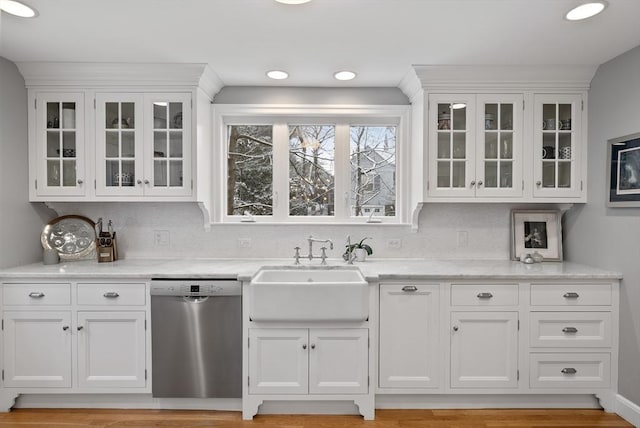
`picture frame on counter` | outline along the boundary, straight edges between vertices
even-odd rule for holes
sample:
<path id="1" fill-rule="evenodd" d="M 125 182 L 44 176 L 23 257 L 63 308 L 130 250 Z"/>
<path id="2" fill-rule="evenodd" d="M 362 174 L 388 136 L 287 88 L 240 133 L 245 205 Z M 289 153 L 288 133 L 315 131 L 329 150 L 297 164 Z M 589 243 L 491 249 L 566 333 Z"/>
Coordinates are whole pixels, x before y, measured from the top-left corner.
<path id="1" fill-rule="evenodd" d="M 556 210 L 511 210 L 511 235 L 512 239 L 511 252 L 511 256 L 512 260 L 519 260 L 525 254 L 532 254 L 536 251 L 543 256 L 545 261 L 563 261 L 562 248 L 561 212 Z"/>
<path id="2" fill-rule="evenodd" d="M 607 206 L 612 207 L 640 207 L 640 133 L 633 134 L 608 140 L 607 149 L 607 185 L 608 193 Z"/>

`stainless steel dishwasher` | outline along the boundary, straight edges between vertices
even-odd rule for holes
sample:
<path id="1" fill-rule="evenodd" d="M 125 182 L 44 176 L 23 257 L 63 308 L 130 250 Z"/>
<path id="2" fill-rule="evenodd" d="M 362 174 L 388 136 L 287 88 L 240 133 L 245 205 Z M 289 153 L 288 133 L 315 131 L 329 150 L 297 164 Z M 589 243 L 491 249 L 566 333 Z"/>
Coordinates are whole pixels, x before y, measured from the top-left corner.
<path id="1" fill-rule="evenodd" d="M 242 354 L 241 283 L 235 280 L 203 279 L 153 279 L 151 286 L 152 370 L 152 396 L 157 397 L 236 398 L 242 396 Z"/>

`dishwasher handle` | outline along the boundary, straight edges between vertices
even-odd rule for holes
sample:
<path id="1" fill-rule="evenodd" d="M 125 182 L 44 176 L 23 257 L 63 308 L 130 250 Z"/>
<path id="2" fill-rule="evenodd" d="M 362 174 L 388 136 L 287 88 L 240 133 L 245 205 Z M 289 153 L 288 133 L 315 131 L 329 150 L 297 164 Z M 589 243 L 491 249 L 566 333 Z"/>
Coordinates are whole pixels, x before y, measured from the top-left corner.
<path id="1" fill-rule="evenodd" d="M 211 296 L 182 296 L 183 301 L 194 304 L 206 302 Z"/>

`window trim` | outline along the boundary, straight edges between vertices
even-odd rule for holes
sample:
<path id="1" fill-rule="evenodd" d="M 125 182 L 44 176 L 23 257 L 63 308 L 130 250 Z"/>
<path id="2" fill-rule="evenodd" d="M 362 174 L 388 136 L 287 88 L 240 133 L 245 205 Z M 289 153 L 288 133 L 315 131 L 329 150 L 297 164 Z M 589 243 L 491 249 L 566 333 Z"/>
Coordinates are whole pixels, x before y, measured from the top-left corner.
<path id="1" fill-rule="evenodd" d="M 243 104 L 213 104 L 213 156 L 212 161 L 213 200 L 212 219 L 213 223 L 234 224 L 389 224 L 397 225 L 410 223 L 410 190 L 409 186 L 410 166 L 409 152 L 411 142 L 410 105 L 265 105 Z M 336 124 L 336 139 L 338 139 L 339 126 L 346 126 L 347 134 L 350 126 L 362 126 L 393 125 L 397 127 L 396 144 L 396 215 L 392 217 L 377 216 L 370 220 L 367 216 L 354 217 L 350 216 L 350 203 L 340 207 L 336 204 L 334 216 L 294 216 L 282 215 L 282 208 L 277 216 L 275 207 L 273 216 L 254 216 L 248 217 L 227 215 L 226 199 L 227 167 L 227 126 L 236 124 L 274 125 L 274 141 L 276 137 L 276 125 L 315 124 Z M 336 173 L 339 169 L 344 177 L 350 177 L 349 147 L 348 143 L 346 148 L 336 148 L 334 161 Z M 274 205 L 278 198 L 282 204 L 283 195 L 278 194 L 280 187 L 284 186 L 282 178 L 278 180 L 274 170 Z M 344 180 L 336 180 L 335 196 L 350 191 L 348 184 L 344 189 Z M 274 156 L 277 149 L 274 145 Z"/>

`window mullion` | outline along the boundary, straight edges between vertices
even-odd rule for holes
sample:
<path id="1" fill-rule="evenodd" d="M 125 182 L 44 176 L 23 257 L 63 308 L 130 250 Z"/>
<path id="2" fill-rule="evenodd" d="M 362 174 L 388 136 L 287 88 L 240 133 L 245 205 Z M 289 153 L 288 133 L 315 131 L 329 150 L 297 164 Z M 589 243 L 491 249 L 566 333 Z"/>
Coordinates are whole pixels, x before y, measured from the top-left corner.
<path id="1" fill-rule="evenodd" d="M 348 123 L 336 123 L 335 134 L 335 214 L 335 218 L 341 220 L 347 220 L 350 216 L 350 162 L 349 157 L 350 127 Z"/>
<path id="2" fill-rule="evenodd" d="M 275 123 L 273 126 L 273 189 L 274 193 L 273 198 L 274 203 L 273 216 L 274 220 L 279 221 L 284 221 L 288 219 L 289 205 L 289 136 L 288 125 L 285 123 Z"/>

